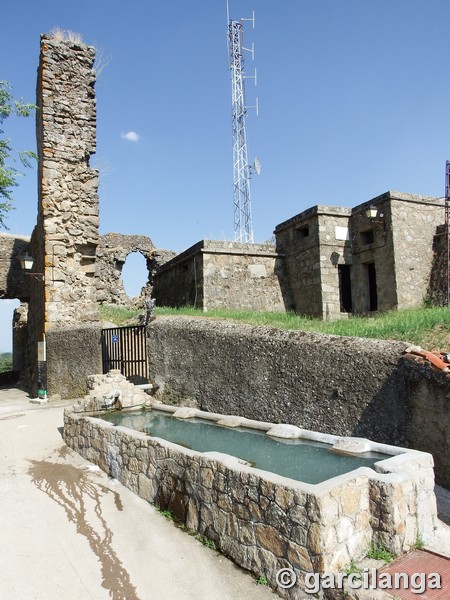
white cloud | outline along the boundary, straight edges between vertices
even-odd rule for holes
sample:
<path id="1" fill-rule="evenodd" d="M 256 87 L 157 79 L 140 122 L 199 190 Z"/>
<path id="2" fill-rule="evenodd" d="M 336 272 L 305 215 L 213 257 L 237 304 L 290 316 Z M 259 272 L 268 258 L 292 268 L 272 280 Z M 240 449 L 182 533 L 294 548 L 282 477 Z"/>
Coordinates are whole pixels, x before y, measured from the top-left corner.
<path id="1" fill-rule="evenodd" d="M 121 134 L 121 138 L 132 142 L 138 142 L 140 138 L 140 136 L 134 131 L 129 131 Z"/>

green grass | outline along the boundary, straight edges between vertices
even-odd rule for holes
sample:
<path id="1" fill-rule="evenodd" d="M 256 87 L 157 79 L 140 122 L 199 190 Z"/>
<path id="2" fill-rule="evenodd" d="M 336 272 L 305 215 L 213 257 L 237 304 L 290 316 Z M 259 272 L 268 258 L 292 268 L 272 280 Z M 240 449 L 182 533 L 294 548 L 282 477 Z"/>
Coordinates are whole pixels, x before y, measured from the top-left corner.
<path id="1" fill-rule="evenodd" d="M 450 309 L 446 307 L 436 307 L 407 309 L 382 313 L 369 317 L 358 316 L 332 321 L 324 321 L 291 313 L 259 312 L 244 310 L 222 309 L 211 310 L 206 313 L 199 309 L 188 307 L 176 308 L 156 307 L 155 316 L 166 315 L 192 316 L 215 319 L 226 319 L 254 325 L 356 337 L 398 340 L 419 345 L 427 349 L 450 350 Z M 111 322 L 118 326 L 137 324 L 144 309 L 132 309 L 106 304 L 98 306 L 102 320 Z"/>
<path id="2" fill-rule="evenodd" d="M 373 559 L 378 560 L 382 560 L 387 563 L 391 562 L 396 556 L 390 552 L 385 548 L 383 546 L 379 546 L 375 544 L 372 544 L 367 554 L 367 557 Z"/>
<path id="3" fill-rule="evenodd" d="M 159 507 L 155 506 L 156 511 L 161 515 L 165 517 L 167 520 L 171 521 L 175 520 L 174 519 L 173 513 L 169 510 L 164 510 Z"/>
<path id="4" fill-rule="evenodd" d="M 113 323 L 117 326 L 138 324 L 139 320 L 139 315 L 143 313 L 144 309 L 131 309 L 115 305 L 101 304 L 99 306 L 100 317 L 102 321 L 107 321 Z"/>
<path id="5" fill-rule="evenodd" d="M 418 533 L 417 533 L 415 542 L 412 548 L 416 550 L 421 550 L 424 548 L 425 544 L 425 543 L 420 532 Z"/>
<path id="6" fill-rule="evenodd" d="M 195 539 L 196 539 L 200 542 L 206 547 L 212 550 L 218 551 L 216 545 L 214 541 L 201 534 L 197 534 L 196 536 L 195 534 Z"/>
<path id="7" fill-rule="evenodd" d="M 344 336 L 399 340 L 423 346 L 428 349 L 450 349 L 450 310 L 446 307 L 438 307 L 407 309 L 382 313 L 369 317 L 354 317 L 333 321 L 325 321 L 297 315 L 293 313 L 256 312 L 241 310 L 212 310 L 205 313 L 198 309 L 187 307 L 178 309 L 162 307 L 157 307 L 154 315 L 184 315 L 208 318 L 222 318 L 247 323 L 254 325 L 332 334 Z"/>
<path id="8" fill-rule="evenodd" d="M 361 575 L 362 571 L 361 567 L 358 567 L 355 562 L 353 558 L 349 565 L 344 569 L 347 576 L 351 575 L 352 574 L 356 574 Z"/>

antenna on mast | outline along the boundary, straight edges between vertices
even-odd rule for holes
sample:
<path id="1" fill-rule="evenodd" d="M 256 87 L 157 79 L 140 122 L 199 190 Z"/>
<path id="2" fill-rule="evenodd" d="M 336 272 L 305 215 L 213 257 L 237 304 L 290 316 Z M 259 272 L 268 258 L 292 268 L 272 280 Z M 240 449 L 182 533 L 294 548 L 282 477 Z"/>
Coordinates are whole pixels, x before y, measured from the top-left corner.
<path id="1" fill-rule="evenodd" d="M 255 106 L 245 106 L 245 79 L 254 79 L 256 86 L 256 68 L 254 76 L 245 76 L 244 61 L 244 51 L 251 52 L 253 61 L 254 57 L 254 43 L 251 48 L 245 48 L 243 42 L 243 21 L 251 21 L 255 28 L 255 14 L 253 10 L 252 18 L 238 21 L 229 18 L 229 1 L 227 0 L 228 38 L 228 45 L 229 67 L 231 71 L 232 87 L 232 127 L 233 149 L 233 192 L 234 214 L 234 241 L 246 243 L 253 243 L 253 231 L 251 211 L 250 184 L 252 173 L 260 174 L 261 164 L 257 157 L 252 165 L 248 164 L 246 126 L 246 117 L 248 108 L 255 108 L 258 115 L 258 98 Z"/>

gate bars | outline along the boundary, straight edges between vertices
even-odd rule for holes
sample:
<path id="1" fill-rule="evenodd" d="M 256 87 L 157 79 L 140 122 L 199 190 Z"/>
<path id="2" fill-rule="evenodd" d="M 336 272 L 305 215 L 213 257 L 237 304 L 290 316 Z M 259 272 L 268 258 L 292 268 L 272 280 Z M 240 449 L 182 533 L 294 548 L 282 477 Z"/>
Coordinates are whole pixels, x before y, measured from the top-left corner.
<path id="1" fill-rule="evenodd" d="M 102 329 L 102 354 L 103 374 L 113 369 L 118 369 L 131 383 L 138 384 L 148 383 L 148 368 L 146 338 L 146 330 L 145 326 L 129 326 Z"/>

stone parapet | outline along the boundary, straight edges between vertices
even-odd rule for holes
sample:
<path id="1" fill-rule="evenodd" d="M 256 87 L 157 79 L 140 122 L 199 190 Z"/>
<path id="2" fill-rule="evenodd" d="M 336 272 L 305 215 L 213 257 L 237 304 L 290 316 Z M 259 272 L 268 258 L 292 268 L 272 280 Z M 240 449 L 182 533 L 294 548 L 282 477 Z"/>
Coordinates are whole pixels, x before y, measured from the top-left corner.
<path id="1" fill-rule="evenodd" d="M 217 308 L 230 308 L 263 311 L 284 311 L 286 304 L 283 291 L 284 287 L 284 276 L 281 263 L 282 257 L 271 244 L 248 244 L 207 240 L 202 240 L 165 264 L 155 272 L 153 294 L 158 306 L 195 306 L 205 311 Z"/>
<path id="2" fill-rule="evenodd" d="M 353 561 L 364 557 L 372 543 L 383 543 L 390 552 L 403 552 L 413 546 L 419 536 L 430 538 L 437 519 L 432 477 L 432 458 L 428 454 L 389 448 L 396 456 L 376 463 L 377 472 L 364 467 L 316 485 L 307 484 L 249 467 L 237 458 L 214 452 L 200 453 L 157 438 L 99 420 L 66 411 L 64 419 L 64 439 L 69 446 L 144 499 L 172 512 L 177 520 L 214 542 L 219 549 L 242 567 L 258 576 L 264 575 L 273 587 L 277 588 L 276 574 L 280 569 L 289 568 L 295 572 L 297 583 L 292 589 L 277 589 L 282 596 L 292 599 L 304 598 L 305 577 L 310 573 L 330 573 L 342 571 Z"/>

